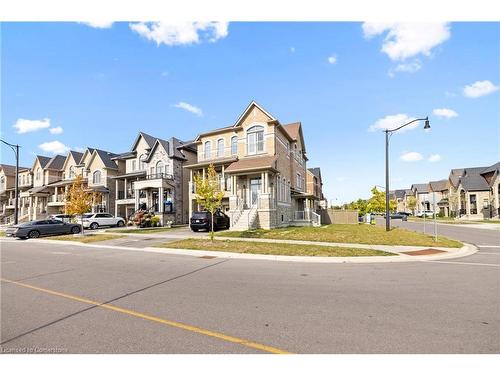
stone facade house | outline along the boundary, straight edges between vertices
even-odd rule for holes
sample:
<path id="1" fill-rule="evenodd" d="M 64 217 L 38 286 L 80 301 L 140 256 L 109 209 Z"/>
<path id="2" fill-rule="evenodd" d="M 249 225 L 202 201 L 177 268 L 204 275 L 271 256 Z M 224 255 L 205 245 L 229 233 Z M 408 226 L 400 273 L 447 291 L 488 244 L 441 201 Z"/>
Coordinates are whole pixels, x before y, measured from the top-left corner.
<path id="1" fill-rule="evenodd" d="M 396 189 L 394 192 L 394 199 L 396 199 L 397 206 L 396 207 L 396 212 L 400 212 L 413 213 L 414 210 L 411 207 L 409 200 L 410 197 L 414 197 L 414 192 L 410 189 Z"/>
<path id="2" fill-rule="evenodd" d="M 118 215 L 128 219 L 137 211 L 148 211 L 160 217 L 161 224 L 171 221 L 172 223 L 179 224 L 187 223 L 189 218 L 188 189 L 188 174 L 182 167 L 196 161 L 196 150 L 185 142 L 173 137 L 166 140 L 140 132 L 134 142 L 130 151 L 116 156 L 112 160 L 124 164 L 124 172 L 114 176 L 115 184 L 115 210 Z"/>
<path id="3" fill-rule="evenodd" d="M 490 214 L 490 218 L 500 218 L 500 162 L 484 169 L 480 174 L 485 179 L 488 184 L 490 188 L 490 196 L 489 200 Z"/>
<path id="4" fill-rule="evenodd" d="M 311 209 L 312 198 L 307 192 L 306 182 L 307 176 L 306 164 L 307 160 L 304 138 L 300 122 L 284 125 L 256 102 L 252 101 L 232 125 L 198 135 L 194 142 L 197 148 L 197 162 L 185 167 L 190 170 L 189 213 L 202 209 L 196 202 L 196 192 L 193 180 L 194 173 L 204 176 L 209 165 L 213 165 L 219 176 L 221 189 L 224 193 L 222 208 L 230 217 L 232 230 L 242 230 L 256 227 L 267 228 L 290 225 L 308 225 L 317 222 L 319 216 Z"/>
<path id="5" fill-rule="evenodd" d="M 414 184 L 410 187 L 416 199 L 416 206 L 415 210 L 418 211 L 432 210 L 432 204 L 430 190 L 428 182 L 421 184 Z"/>
<path id="6" fill-rule="evenodd" d="M 434 181 L 429 181 L 430 199 L 432 208 L 435 212 L 441 216 L 449 216 L 449 182 L 446 178 L 442 180 Z"/>

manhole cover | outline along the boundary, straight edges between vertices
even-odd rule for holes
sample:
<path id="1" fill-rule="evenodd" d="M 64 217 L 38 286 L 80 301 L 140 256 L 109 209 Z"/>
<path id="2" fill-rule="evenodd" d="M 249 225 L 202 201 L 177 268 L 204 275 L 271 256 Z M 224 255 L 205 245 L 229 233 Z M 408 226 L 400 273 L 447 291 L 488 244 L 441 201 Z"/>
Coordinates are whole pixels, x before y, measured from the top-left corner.
<path id="1" fill-rule="evenodd" d="M 435 249 L 429 248 L 430 249 L 426 249 L 414 251 L 401 252 L 404 254 L 410 255 L 412 256 L 429 255 L 441 253 L 445 253 L 447 251 Z"/>
<path id="2" fill-rule="evenodd" d="M 198 258 L 205 259 L 213 259 L 218 257 L 214 256 L 210 256 L 206 255 L 208 256 L 202 256 Z"/>

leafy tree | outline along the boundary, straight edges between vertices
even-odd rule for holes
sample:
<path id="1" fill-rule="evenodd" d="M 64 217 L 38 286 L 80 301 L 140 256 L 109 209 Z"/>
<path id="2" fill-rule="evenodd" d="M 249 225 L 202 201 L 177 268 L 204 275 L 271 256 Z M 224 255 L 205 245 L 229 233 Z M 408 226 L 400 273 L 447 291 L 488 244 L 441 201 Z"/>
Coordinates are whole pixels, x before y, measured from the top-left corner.
<path id="1" fill-rule="evenodd" d="M 211 223 L 210 238 L 212 242 L 214 238 L 214 232 L 213 228 L 214 222 L 214 213 L 220 208 L 224 193 L 220 189 L 220 183 L 218 175 L 212 164 L 210 164 L 207 171 L 205 178 L 198 173 L 194 175 L 194 181 L 196 188 L 196 202 L 211 214 Z"/>
<path id="2" fill-rule="evenodd" d="M 408 196 L 407 201 L 407 206 L 410 210 L 411 212 L 415 212 L 414 211 L 416 207 L 417 201 L 415 196 Z"/>
<path id="3" fill-rule="evenodd" d="M 83 235 L 83 214 L 90 211 L 93 203 L 100 195 L 99 193 L 92 192 L 87 189 L 83 184 L 82 175 L 77 175 L 74 181 L 68 190 L 65 199 L 65 213 L 72 215 L 80 215 L 82 228 L 81 234 Z"/>
<path id="4" fill-rule="evenodd" d="M 380 191 L 374 186 L 371 191 L 373 196 L 368 200 L 366 208 L 367 211 L 372 212 L 380 213 L 385 211 L 385 201 L 386 199 L 384 191 Z M 389 199 L 389 210 L 394 212 L 397 207 L 397 203 L 396 199 Z"/>

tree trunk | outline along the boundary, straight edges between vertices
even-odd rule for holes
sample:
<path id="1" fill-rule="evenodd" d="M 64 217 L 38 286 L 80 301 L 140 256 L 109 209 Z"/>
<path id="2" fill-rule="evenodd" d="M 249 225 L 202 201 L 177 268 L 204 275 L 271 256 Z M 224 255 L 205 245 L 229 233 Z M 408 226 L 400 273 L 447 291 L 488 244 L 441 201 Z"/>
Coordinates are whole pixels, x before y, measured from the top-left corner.
<path id="1" fill-rule="evenodd" d="M 84 236 L 84 232 L 83 221 L 83 213 L 81 216 L 81 236 Z"/>
<path id="2" fill-rule="evenodd" d="M 214 214 L 215 213 L 211 212 L 211 227 L 210 238 L 212 242 L 214 239 L 214 222 L 213 217 L 214 219 Z"/>

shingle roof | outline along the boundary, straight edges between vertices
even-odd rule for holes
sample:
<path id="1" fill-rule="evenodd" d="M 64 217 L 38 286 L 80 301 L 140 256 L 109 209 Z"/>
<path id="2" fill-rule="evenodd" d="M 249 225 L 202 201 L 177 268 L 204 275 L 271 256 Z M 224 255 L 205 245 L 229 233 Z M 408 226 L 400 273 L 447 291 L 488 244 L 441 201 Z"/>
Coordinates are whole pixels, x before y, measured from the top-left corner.
<path id="1" fill-rule="evenodd" d="M 143 132 L 138 133 L 143 136 L 144 139 L 150 148 L 152 148 L 153 147 L 155 142 L 157 138 Z"/>
<path id="2" fill-rule="evenodd" d="M 275 164 L 277 157 L 275 156 L 260 156 L 258 157 L 244 158 L 230 164 L 225 170 L 227 172 L 235 172 L 249 170 L 270 169 L 275 168 Z"/>
<path id="3" fill-rule="evenodd" d="M 106 168 L 113 169 L 118 169 L 117 165 L 116 164 L 112 159 L 112 158 L 117 156 L 118 155 L 107 151 L 96 149 L 95 148 L 95 152 L 98 154 Z"/>
<path id="4" fill-rule="evenodd" d="M 75 151 L 70 150 L 69 153 L 70 154 L 71 154 L 76 164 L 78 164 L 80 163 L 83 156 L 83 153 Z"/>
<path id="5" fill-rule="evenodd" d="M 66 159 L 66 156 L 60 155 L 55 155 L 55 156 L 51 158 L 47 164 L 45 165 L 44 169 L 61 170 L 63 167 L 64 163 Z"/>
<path id="6" fill-rule="evenodd" d="M 309 171 L 320 180 L 321 180 L 321 172 L 319 167 L 314 167 L 316 168 L 308 168 L 308 172 Z"/>
<path id="7" fill-rule="evenodd" d="M 425 184 L 413 184 L 412 186 L 412 190 L 416 190 L 418 194 L 419 193 L 428 193 L 429 191 L 429 184 L 427 183 L 423 183 Z"/>
<path id="8" fill-rule="evenodd" d="M 435 192 L 447 190 L 448 188 L 448 180 L 444 179 L 442 180 L 434 181 L 430 181 L 429 183 L 431 192 L 432 191 L 436 191 Z"/>
<path id="9" fill-rule="evenodd" d="M 44 156 L 38 155 L 37 154 L 36 159 L 38 159 L 42 169 L 46 167 L 46 166 L 52 158 Z"/>
<path id="10" fill-rule="evenodd" d="M 293 140 L 297 140 L 297 139 L 299 135 L 299 131 L 301 124 L 300 122 L 294 122 L 296 123 L 285 124 L 287 125 L 282 125 L 283 127 L 287 132 Z"/>
<path id="11" fill-rule="evenodd" d="M 394 192 L 395 197 L 399 199 L 404 199 L 406 193 L 406 189 L 396 189 Z"/>
<path id="12" fill-rule="evenodd" d="M 4 164 L 0 164 L 0 168 L 3 170 L 5 175 L 8 176 L 15 176 L 16 167 L 11 165 Z"/>
<path id="13" fill-rule="evenodd" d="M 481 173 L 482 174 L 490 173 L 495 171 L 500 172 L 500 162 L 497 162 L 491 166 L 484 169 Z"/>

